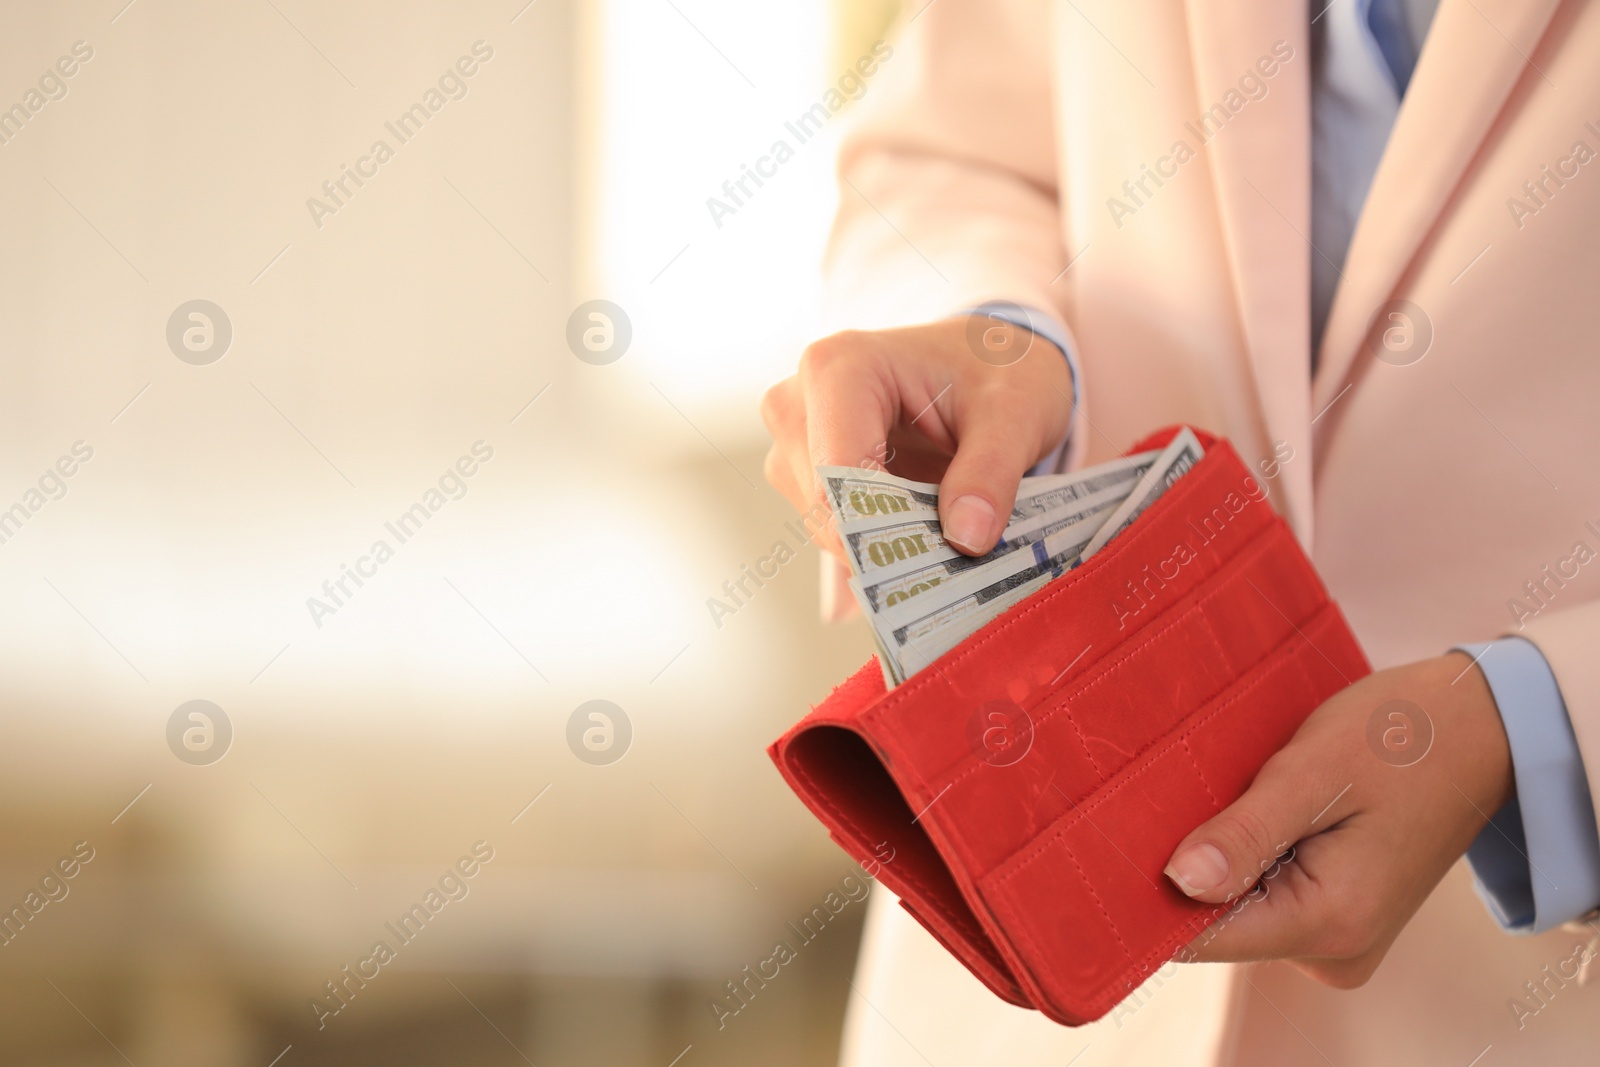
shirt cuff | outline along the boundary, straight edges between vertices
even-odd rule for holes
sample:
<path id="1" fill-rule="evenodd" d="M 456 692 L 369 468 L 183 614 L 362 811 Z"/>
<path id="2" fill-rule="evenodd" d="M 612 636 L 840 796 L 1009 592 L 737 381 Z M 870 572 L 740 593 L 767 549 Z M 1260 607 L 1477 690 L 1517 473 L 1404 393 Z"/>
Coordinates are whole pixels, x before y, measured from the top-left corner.
<path id="1" fill-rule="evenodd" d="M 1075 352 L 1068 340 L 1066 327 L 1056 318 L 1038 310 L 1003 301 L 992 301 L 958 313 L 962 316 L 980 315 L 1006 322 L 1029 331 L 1057 347 L 1066 361 L 1073 391 L 1072 410 L 1069 416 L 1068 428 L 1060 443 L 1026 473 L 1031 476 L 1054 473 L 1069 466 L 1077 421 L 1077 413 L 1082 402 L 1080 370 Z"/>
<path id="2" fill-rule="evenodd" d="M 1479 895 L 1497 922 L 1507 931 L 1522 934 L 1541 933 L 1585 914 L 1600 904 L 1600 836 L 1582 759 L 1557 682 L 1546 660 L 1535 645 L 1519 636 L 1457 648 L 1473 657 L 1486 679 L 1499 710 L 1508 738 L 1516 783 L 1516 795 L 1490 821 L 1467 851 Z"/>

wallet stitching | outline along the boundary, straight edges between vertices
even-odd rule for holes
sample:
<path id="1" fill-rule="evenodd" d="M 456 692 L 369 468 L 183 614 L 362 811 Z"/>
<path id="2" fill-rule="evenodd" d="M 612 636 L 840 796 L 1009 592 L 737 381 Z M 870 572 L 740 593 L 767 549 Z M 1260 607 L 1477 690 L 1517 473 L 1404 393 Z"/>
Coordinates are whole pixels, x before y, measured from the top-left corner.
<path id="1" fill-rule="evenodd" d="M 1167 936 L 1152 950 L 1140 958 L 1135 958 L 1124 943 L 1114 921 L 1106 916 L 1129 962 L 1128 966 L 1115 975 L 1128 988 L 1121 995 L 1101 993 L 1084 998 L 1081 1003 L 1083 1010 L 1092 1018 L 1101 1015 L 1112 1006 L 1129 996 L 1159 965 L 1157 961 L 1169 960 L 1174 950 L 1193 938 L 1185 936 L 1186 924 Z M 1044 954 L 1038 942 L 1026 924 L 1017 924 L 1015 936 L 1025 943 L 1033 958 L 1042 958 Z M 1016 923 L 1019 915 L 1007 905 L 1008 921 Z M 1075 991 L 1083 987 L 1070 981 L 1066 984 Z M 1047 1001 L 1053 999 L 1047 993 L 1038 999 Z M 1130 981 L 1130 975 L 1142 981 Z M 1030 971 L 1029 978 L 1035 978 L 1034 974 Z"/>
<path id="2" fill-rule="evenodd" d="M 1065 850 L 1079 876 L 1113 933 L 1130 964 L 1136 965 L 1136 961 L 1121 934 L 1118 925 L 1105 906 L 1102 899 L 1088 878 L 1070 846 Z M 1037 950 L 1037 945 L 1032 946 Z"/>
<path id="3" fill-rule="evenodd" d="M 1099 777 L 1098 785 L 1109 778 L 1101 768 L 1070 708 L 1071 699 L 1085 694 L 1106 681 L 1113 669 L 1121 665 L 1138 652 L 1183 623 L 1238 581 L 1251 560 L 1242 559 L 1252 552 L 1263 555 L 1268 547 L 1262 542 L 1236 553 L 1224 566 L 1231 568 L 1236 561 L 1241 561 L 1239 568 L 1202 594 L 1189 606 L 1176 613 L 1170 610 L 1161 622 L 1149 624 L 1139 643 L 1125 645 L 1116 657 L 1096 665 L 1095 677 L 1086 680 L 1069 695 L 1058 689 L 1061 698 L 1051 709 L 1039 715 L 1034 724 L 1035 731 L 1058 714 L 1064 714 L 1076 733 L 1083 749 Z M 982 768 L 983 764 L 974 762 L 955 776 L 951 784 L 958 784 Z M 1213 639 L 1218 640 L 1213 629 Z"/>
<path id="4" fill-rule="evenodd" d="M 903 868 L 895 874 L 922 895 L 917 903 L 926 905 L 971 941 L 981 943 L 988 940 L 972 918 L 952 912 L 924 880 Z M 848 828 L 857 838 L 864 839 L 868 837 L 861 825 L 833 802 L 825 790 L 820 789 L 815 779 L 803 766 L 791 763 L 791 770 L 805 782 L 811 798 L 820 804 L 842 825 Z"/>
<path id="5" fill-rule="evenodd" d="M 1015 613 L 1001 616 L 1004 621 L 990 633 L 951 659 L 947 665 L 951 668 L 972 655 L 989 642 L 997 639 L 1008 629 L 1018 624 L 1031 614 L 1044 608 L 1083 580 L 1084 576 L 1093 572 L 1089 570 L 1077 569 L 1069 573 L 1076 575 L 1074 580 L 1047 583 L 1046 588 L 1029 599 L 1034 602 L 1025 607 L 1020 605 L 1012 609 Z M 941 677 L 941 671 L 906 682 L 869 714 L 876 718 L 880 717 Z M 1149 538 L 1151 526 L 1135 523 L 1117 539 L 1119 543 L 1116 550 L 1107 549 L 1108 555 L 1095 557 L 1104 563 L 1120 554 L 1132 551 L 1131 546 Z M 1171 502 L 1180 499 L 1186 494 L 1176 491 L 1172 491 L 1151 507 L 1159 507 L 1163 502 L 1173 506 Z M 1274 515 L 1266 523 L 1258 537 L 1267 534 L 1280 520 Z M 1268 507 L 1264 502 L 1258 502 L 1258 507 Z M 1178 487 L 1188 489 L 1180 482 Z M 1198 484 L 1198 479 L 1188 484 Z M 1207 458 L 1214 453 L 1207 451 Z M 1224 561 L 1224 566 L 1233 561 Z M 1052 584 L 1058 588 L 1051 589 Z"/>
<path id="6" fill-rule="evenodd" d="M 996 890 L 1003 888 L 1086 817 L 1089 811 L 1100 806 L 1137 777 L 1148 771 L 1151 765 L 1181 742 L 1187 745 L 1187 737 L 1202 725 L 1242 699 L 1265 680 L 1267 672 L 1262 671 L 1236 692 L 1184 728 L 1179 737 L 1145 759 L 1139 769 L 1098 798 L 1077 806 L 1059 828 L 1042 841 L 1036 842 L 1030 854 L 1013 861 L 1010 871 L 995 874 L 990 880 Z M 1142 971 L 1151 960 L 1177 944 L 1182 929 L 1158 943 L 1158 947 L 1141 960 L 1133 956 L 1121 934 L 1119 924 L 1106 910 L 1103 903 L 1083 872 L 1070 845 L 1064 848 L 1106 920 L 1135 973 Z M 1026 921 L 1011 927 L 1013 936 L 1027 940 L 1032 959 L 1041 959 L 1045 956 Z M 990 903 L 991 908 L 1004 909 L 1015 921 L 1018 916 L 1009 899 L 1003 897 Z M 1286 637 L 1278 648 L 1283 648 L 1293 637 Z M 1102 1002 L 1098 999 L 1090 1003 L 1097 1006 Z"/>
<path id="7" fill-rule="evenodd" d="M 1301 656 L 1295 656 L 1294 661 L 1296 666 L 1309 691 L 1313 693 L 1317 692 L 1317 686 L 1307 670 Z M 1325 658 L 1327 658 L 1316 645 L 1312 642 L 1310 637 L 1302 633 L 1298 635 L 1303 637 L 1307 646 Z M 1314 626 L 1317 620 L 1314 619 L 1308 626 Z M 1340 670 L 1335 665 L 1335 671 Z"/>
<path id="8" fill-rule="evenodd" d="M 1070 697 L 1063 696 L 1056 709 L 1042 716 L 1034 726 L 1035 730 L 1058 711 L 1065 714 L 1067 722 L 1071 725 L 1080 745 L 1090 762 L 1100 782 L 1105 781 L 1108 777 L 1096 758 L 1081 727 L 1070 709 Z M 977 771 L 978 765 L 974 764 L 956 776 L 958 782 Z"/>
<path id="9" fill-rule="evenodd" d="M 1211 926 L 1219 918 L 1216 914 L 1208 921 L 1194 935 L 1189 933 L 1189 923 L 1184 923 L 1157 943 L 1152 950 L 1138 960 L 1134 960 L 1133 953 L 1128 952 L 1128 945 L 1123 941 L 1122 932 L 1117 927 L 1115 921 L 1106 914 L 1106 920 L 1110 922 L 1110 927 L 1117 938 L 1117 943 L 1131 962 L 1134 976 L 1139 977 L 1149 977 L 1162 962 L 1170 959 L 1174 949 L 1178 949 Z M 1083 1002 L 1083 1007 L 1091 1014 L 1095 1013 L 1104 1014 L 1102 1010 L 1122 1001 L 1124 997 L 1114 997 L 1102 993 L 1099 997 L 1089 998 Z M 1027 942 L 1027 946 L 1032 952 L 1032 957 L 1041 960 L 1046 958 L 1032 932 L 1025 922 L 1016 926 L 1016 936 Z M 1290 661 L 1310 686 L 1310 675 L 1306 671 L 1306 666 L 1298 654 L 1291 654 Z M 1011 906 L 1010 901 L 994 901 L 990 906 L 997 910 L 1003 910 L 1010 915 L 1012 921 L 1016 921 L 1018 914 Z M 1078 869 L 1078 874 L 1082 878 L 1083 869 L 1082 865 L 1078 865 L 1077 858 L 1072 852 L 1072 848 L 1067 845 L 1067 854 Z M 1325 616 L 1326 611 L 1319 611 L 1307 625 L 1314 625 Z M 1102 915 L 1107 912 L 1097 893 L 1093 901 L 1101 906 Z M 1299 634 L 1310 647 L 1316 649 L 1310 638 Z M 1186 750 L 1189 745 L 1189 737 L 1183 736 L 1182 741 Z M 1283 638 L 1282 645 L 1289 645 L 1291 638 Z M 1131 984 L 1128 992 L 1132 993 L 1137 984 Z M 1205 774 L 1201 773 L 1200 780 L 1205 785 Z M 1194 761 L 1194 752 L 1189 752 L 1190 761 Z M 1247 688 L 1240 691 L 1240 696 L 1249 692 Z M 1211 793 L 1210 785 L 1206 785 L 1206 792 Z M 1123 971 L 1122 975 L 1126 982 L 1127 971 Z M 1214 794 L 1210 801 L 1218 803 Z M 1219 713 L 1225 705 L 1216 709 Z M 1194 769 L 1200 769 L 1197 762 Z M 1092 894 L 1094 886 L 1089 886 Z M 1331 603 L 1324 608 L 1331 608 Z M 1011 875 L 1006 875 L 1006 881 Z M 1088 883 L 1087 877 L 1084 883 Z"/>
<path id="10" fill-rule="evenodd" d="M 1130 963 L 1133 974 L 1146 976 L 1153 962 L 1169 958 L 1172 951 L 1190 939 L 1187 933 L 1190 924 L 1184 923 L 1157 943 L 1156 947 L 1139 959 L 1135 959 L 1129 951 L 1116 922 L 1107 913 L 1098 895 L 1089 885 L 1090 891 Z M 1258 672 L 1256 677 L 1236 693 L 1184 729 L 1176 741 L 1149 757 L 1137 773 L 1143 774 L 1153 762 L 1178 742 L 1182 742 L 1213 802 L 1221 807 L 1188 747 L 1188 736 L 1204 723 L 1244 697 L 1264 679 L 1266 672 Z M 1077 824 L 1079 815 L 1087 818 L 1086 808 L 1097 808 L 1137 775 L 1130 775 L 1128 779 L 1091 803 L 1079 806 L 1062 826 L 1029 855 L 1017 862 L 1013 869 L 992 879 L 996 889 L 1001 888 Z M 1044 959 L 1044 954 L 1028 923 L 1018 921 L 1019 916 L 1008 897 L 990 900 L 992 909 L 1006 912 L 1012 935 L 1026 942 L 1032 959 Z M 1309 684 L 1310 680 L 1301 659 L 1302 649 L 1295 649 L 1285 657 Z M 1325 602 L 1306 625 L 1314 628 L 1333 608 L 1332 602 Z M 1092 1011 L 1113 1002 L 1103 995 L 1084 1001 L 1085 1007 Z M 1291 645 L 1295 637 L 1301 637 L 1305 645 L 1312 645 L 1311 639 L 1301 632 L 1286 637 L 1272 653 Z M 1065 850 L 1082 877 L 1082 869 L 1068 844 Z"/>
<path id="11" fill-rule="evenodd" d="M 1153 764 L 1206 723 L 1237 703 L 1262 684 L 1268 675 L 1269 671 L 1257 671 L 1254 676 L 1239 689 L 1197 717 L 1193 717 L 1179 729 L 1180 734 L 1158 750 L 1150 750 L 1135 770 L 1102 794 L 1077 805 L 1065 818 L 1061 825 L 1046 838 L 1036 841 L 1029 852 L 1020 853 L 1005 865 L 1011 869 L 1002 874 L 997 867 L 994 877 L 997 883 L 1007 882 L 1027 867 L 1092 811 L 1102 805 L 1137 778 L 1147 772 Z M 1261 663 L 1265 664 L 1271 655 L 1283 648 L 1293 639 L 1287 636 Z"/>
<path id="12" fill-rule="evenodd" d="M 1189 742 L 1188 735 L 1184 734 L 1181 738 L 1184 749 L 1195 772 L 1214 808 L 1220 812 L 1223 806 L 1212 789 L 1204 771 L 1194 754 Z M 1217 633 L 1209 615 L 1203 613 L 1201 619 L 1222 657 L 1227 660 L 1226 647 Z M 1233 670 L 1233 665 L 1230 661 L 1228 669 Z"/>
<path id="13" fill-rule="evenodd" d="M 1172 958 L 1174 951 L 1191 941 L 1222 918 L 1218 915 L 1214 915 L 1193 933 L 1189 933 L 1190 924 L 1186 922 L 1160 941 L 1157 946 L 1140 958 L 1127 954 L 1131 965 L 1116 975 L 1127 988 L 1122 994 L 1104 993 L 1083 999 L 1080 1006 L 1090 1015 L 1096 1017 L 1128 997 L 1164 963 Z M 1042 954 L 1039 944 L 1026 927 L 1019 927 L 1019 934 L 1036 957 Z M 1013 911 L 1011 915 L 1014 921 L 1017 914 Z"/>
<path id="14" fill-rule="evenodd" d="M 1186 753 L 1201 783 L 1214 807 L 1220 812 L 1223 806 L 1213 791 L 1203 770 L 1195 756 L 1189 744 L 1188 737 L 1184 736 L 1181 740 Z"/>
<path id="15" fill-rule="evenodd" d="M 1265 554 L 1268 547 L 1264 541 L 1247 547 L 1225 562 L 1222 569 L 1232 569 L 1233 573 L 1223 576 L 1208 590 L 1201 592 L 1205 582 L 1216 579 L 1221 575 L 1221 569 L 1190 592 L 1201 593 L 1189 606 L 1179 611 L 1169 610 L 1161 623 L 1150 623 L 1138 640 L 1121 645 L 1114 657 L 1096 664 L 1096 674 L 1091 678 L 1074 679 L 1082 682 L 1070 696 L 1082 696 L 1105 682 L 1112 671 L 1186 621 L 1242 578 L 1246 567 L 1253 561 L 1245 556 Z M 1069 702 L 1065 696 L 1060 705 L 1042 714 L 1036 723 L 1036 727 L 1049 720 Z M 1220 649 L 1222 644 L 1212 629 L 1211 634 Z"/>

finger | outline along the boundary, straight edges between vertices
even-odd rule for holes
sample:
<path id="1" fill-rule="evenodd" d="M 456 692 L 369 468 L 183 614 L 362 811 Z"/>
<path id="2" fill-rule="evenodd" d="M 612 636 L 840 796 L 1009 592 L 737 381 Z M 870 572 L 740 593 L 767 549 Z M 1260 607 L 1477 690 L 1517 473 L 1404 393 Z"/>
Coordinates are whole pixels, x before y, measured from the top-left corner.
<path id="1" fill-rule="evenodd" d="M 889 382 L 881 375 L 869 346 L 875 343 L 861 334 L 838 334 L 809 346 L 801 360 L 800 379 L 803 392 L 807 448 L 804 457 L 792 452 L 791 459 L 796 465 L 795 481 L 807 491 L 801 511 L 824 517 L 831 514 L 816 466 L 873 467 L 879 463 L 896 411 Z M 843 556 L 837 534 L 831 524 L 817 537 L 818 543 Z"/>
<path id="2" fill-rule="evenodd" d="M 763 464 L 763 472 L 766 480 L 792 504 L 797 506 L 804 500 L 799 487 L 795 482 L 793 468 L 783 449 L 775 443 L 769 450 Z"/>
<path id="3" fill-rule="evenodd" d="M 979 556 L 994 547 L 1010 516 L 1021 477 L 1054 442 L 1044 444 L 1044 420 L 1037 402 L 1027 402 L 1012 389 L 979 386 L 976 392 L 951 399 L 956 411 L 952 421 L 957 437 L 957 449 L 940 486 L 940 514 L 944 538 L 960 551 Z"/>
<path id="4" fill-rule="evenodd" d="M 1371 977 L 1410 914 L 1397 921 L 1383 922 L 1384 906 L 1374 888 L 1382 880 L 1362 871 L 1371 858 L 1355 829 L 1339 828 L 1309 837 L 1293 850 L 1293 857 L 1271 867 L 1252 891 L 1225 906 L 1226 912 L 1180 955 L 1190 962 L 1240 962 L 1285 958 L 1317 981 L 1338 988 L 1355 988 Z"/>
<path id="5" fill-rule="evenodd" d="M 859 606 L 853 595 L 848 583 L 850 573 L 847 565 L 832 555 L 824 553 L 820 557 L 821 565 L 820 584 L 820 605 L 822 621 L 833 623 L 846 621 L 858 612 Z"/>
<path id="6" fill-rule="evenodd" d="M 1327 798 L 1319 786 L 1333 760 L 1315 758 L 1315 745 L 1296 740 L 1268 760 L 1248 789 L 1239 799 L 1189 834 L 1175 850 L 1164 872 L 1182 892 L 1195 899 L 1213 903 L 1227 903 L 1251 888 L 1279 855 L 1313 831 L 1312 820 L 1319 814 L 1312 804 Z"/>
<path id="7" fill-rule="evenodd" d="M 915 481 L 937 484 L 947 471 L 954 449 L 954 442 L 947 447 L 934 441 L 914 426 L 907 426 L 908 419 L 902 418 L 889 432 L 884 465 L 893 474 Z"/>
<path id="8" fill-rule="evenodd" d="M 813 497 L 813 477 L 805 429 L 805 405 L 798 376 L 792 376 L 768 389 L 762 399 L 762 420 L 773 437 L 773 443 L 761 467 L 766 479 L 800 514 L 800 525 L 811 533 L 811 539 L 822 551 L 824 566 L 822 586 L 822 619 L 827 622 L 843 621 L 848 615 L 848 606 L 840 606 L 840 581 L 832 581 L 827 563 L 831 557 L 843 564 L 845 548 L 840 542 L 832 524 L 832 512 L 825 502 Z M 843 585 L 843 595 L 850 596 L 850 587 Z"/>
<path id="9" fill-rule="evenodd" d="M 853 467 L 874 466 L 881 458 L 888 433 L 896 415 L 892 381 L 881 374 L 874 349 L 878 342 L 866 334 L 846 333 L 831 336 L 809 346 L 801 359 L 800 379 L 803 395 L 810 467 L 829 465 Z"/>
<path id="10" fill-rule="evenodd" d="M 794 454 L 804 454 L 807 448 L 804 411 L 799 381 L 792 376 L 767 389 L 760 402 L 760 414 L 772 438 L 772 445 L 765 459 L 763 470 L 766 479 L 799 510 L 804 510 L 805 492 L 795 478 Z"/>
<path id="11" fill-rule="evenodd" d="M 1316 942 L 1318 928 L 1323 926 L 1329 897 L 1328 886 L 1314 873 L 1328 869 L 1328 842 L 1319 834 L 1301 843 L 1270 865 L 1253 887 L 1227 904 L 1213 904 L 1212 924 L 1187 947 L 1186 959 L 1196 962 L 1235 962 L 1303 956 L 1320 947 Z"/>
<path id="12" fill-rule="evenodd" d="M 812 539 L 824 552 L 844 561 L 843 548 L 832 526 L 831 512 L 824 499 L 817 496 L 814 473 L 810 465 L 802 387 L 796 375 L 768 389 L 761 402 L 761 415 L 773 437 L 773 444 L 765 458 L 763 470 L 768 482 L 780 491 L 801 516 L 801 524 L 812 533 Z"/>

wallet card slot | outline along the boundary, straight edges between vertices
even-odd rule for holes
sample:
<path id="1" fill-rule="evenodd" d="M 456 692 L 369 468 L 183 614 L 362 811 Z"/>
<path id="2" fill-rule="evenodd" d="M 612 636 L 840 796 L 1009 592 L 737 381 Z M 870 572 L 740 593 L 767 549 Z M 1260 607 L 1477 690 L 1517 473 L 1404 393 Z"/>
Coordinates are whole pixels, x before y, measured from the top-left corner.
<path id="1" fill-rule="evenodd" d="M 927 782 L 927 796 L 944 791 L 933 817 L 970 852 L 977 873 L 987 871 L 1124 767 L 1204 708 L 1208 702 L 1281 646 L 1324 603 L 1319 585 L 1281 569 L 1280 559 L 1300 557 L 1288 529 L 1279 525 L 1129 642 L 1105 657 L 1091 671 L 1044 694 L 1022 713 L 1031 735 L 1027 753 L 1012 763 L 996 762 L 970 744 L 965 759 L 942 778 Z M 1217 631 L 1249 610 L 1269 617 L 1275 625 L 1247 626 L 1240 637 Z M 1278 601 L 1295 614 L 1292 619 L 1262 600 L 1257 590 L 1271 582 Z M 984 812 L 980 834 L 957 829 L 972 826 L 970 812 Z M 925 707 L 930 716 L 955 716 L 949 704 Z"/>
<path id="2" fill-rule="evenodd" d="M 1079 797 L 1064 803 L 1056 818 L 1035 837 L 1034 844 L 1074 820 L 1090 813 L 1128 777 L 1142 773 L 1149 762 L 1172 748 L 1188 745 L 1198 763 L 1221 767 L 1235 762 L 1252 767 L 1250 774 L 1287 740 L 1324 693 L 1331 694 L 1347 684 L 1343 678 L 1334 681 L 1329 674 L 1365 674 L 1365 669 L 1344 648 L 1339 630 L 1344 624 L 1336 606 L 1330 602 L 1302 624 L 1289 630 L 1274 650 L 1201 705 L 1113 775 Z M 1264 682 L 1275 679 L 1313 703 L 1291 716 L 1294 727 L 1284 734 L 1285 711 L 1270 707 L 1261 717 L 1222 739 L 1212 733 L 1214 723 Z M 1209 773 L 1205 784 L 1224 802 L 1231 802 L 1247 784 L 1217 778 Z M 1024 845 L 995 865 L 996 872 L 1018 862 L 1029 846 Z"/>
<path id="3" fill-rule="evenodd" d="M 1237 798 L 1270 754 L 1287 742 L 1311 708 L 1343 685 L 1335 675 L 1364 671 L 1359 652 L 1349 640 L 1337 608 L 1330 604 L 1282 642 L 1277 650 L 1123 771 L 1064 812 L 1057 823 L 979 881 L 980 895 L 1011 942 L 1017 957 L 1013 968 L 1042 1009 L 1061 1021 L 1078 1022 L 1103 1014 L 1226 910 L 1184 898 L 1161 873 L 1174 847 L 1194 828 Z"/>
<path id="4" fill-rule="evenodd" d="M 1250 671 L 1327 602 L 1320 585 L 1306 567 L 1288 529 L 1280 525 L 1152 622 L 1142 635 L 1048 697 L 1035 721 L 1039 726 L 1058 714 L 1069 717 L 1097 768 L 1119 768 L 1170 731 L 1238 677 Z M 1262 590 L 1269 588 L 1275 592 L 1270 601 Z"/>

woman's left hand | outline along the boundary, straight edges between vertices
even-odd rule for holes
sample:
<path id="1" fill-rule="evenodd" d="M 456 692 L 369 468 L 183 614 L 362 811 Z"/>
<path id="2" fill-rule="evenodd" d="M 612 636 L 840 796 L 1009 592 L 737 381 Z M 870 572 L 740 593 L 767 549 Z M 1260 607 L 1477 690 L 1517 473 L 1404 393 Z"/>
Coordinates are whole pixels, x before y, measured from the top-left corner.
<path id="1" fill-rule="evenodd" d="M 1198 900 L 1221 904 L 1251 895 L 1191 945 L 1187 958 L 1208 961 L 1285 959 L 1321 982 L 1343 989 L 1361 985 L 1372 975 L 1401 930 L 1491 817 L 1515 793 L 1509 747 L 1495 701 L 1481 673 L 1465 654 L 1453 653 L 1370 675 L 1335 695 L 1314 711 L 1287 746 L 1270 758 L 1241 799 L 1191 833 L 1175 850 L 1166 873 L 1183 892 Z M 1295 856 L 1252 892 L 1264 873 L 1292 845 Z"/>

